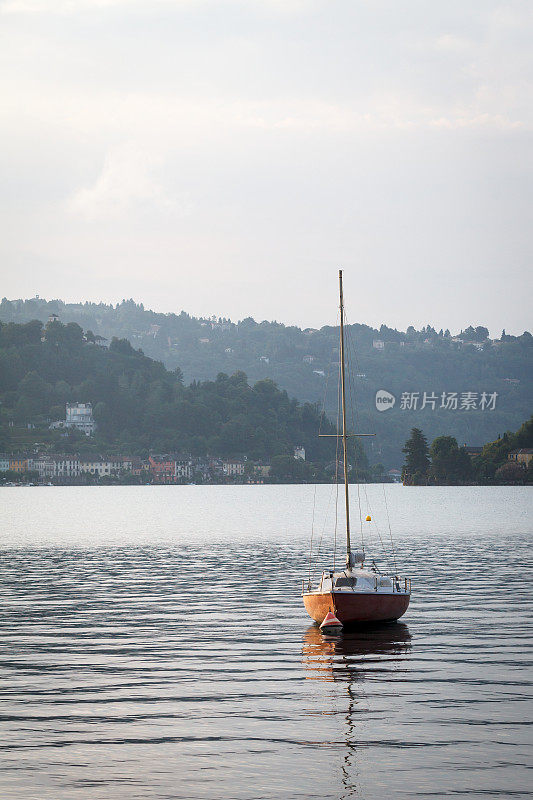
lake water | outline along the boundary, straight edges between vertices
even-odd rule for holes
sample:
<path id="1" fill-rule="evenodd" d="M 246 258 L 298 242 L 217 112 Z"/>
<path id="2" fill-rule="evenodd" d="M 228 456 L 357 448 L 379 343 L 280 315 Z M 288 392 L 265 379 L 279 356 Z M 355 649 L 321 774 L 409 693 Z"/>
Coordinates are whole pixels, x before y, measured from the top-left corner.
<path id="1" fill-rule="evenodd" d="M 417 488 L 372 486 L 361 489 L 363 516 L 370 512 L 380 523 L 365 523 L 371 553 L 382 565 L 380 538 L 388 539 L 387 510 L 392 521 L 399 572 L 413 578 L 413 602 L 401 622 L 325 640 L 305 615 L 300 595 L 301 580 L 307 576 L 309 535 L 313 525 L 315 544 L 323 533 L 321 567 L 330 566 L 335 488 L 324 486 L 80 487 L 5 488 L 0 490 L 0 799 L 5 800 L 144 800 L 153 799 L 266 800 L 300 798 L 381 800 L 385 798 L 524 798 L 530 796 L 531 694 L 531 556 L 533 491 L 526 487 Z M 354 490 L 355 537 L 359 537 L 357 503 Z"/>

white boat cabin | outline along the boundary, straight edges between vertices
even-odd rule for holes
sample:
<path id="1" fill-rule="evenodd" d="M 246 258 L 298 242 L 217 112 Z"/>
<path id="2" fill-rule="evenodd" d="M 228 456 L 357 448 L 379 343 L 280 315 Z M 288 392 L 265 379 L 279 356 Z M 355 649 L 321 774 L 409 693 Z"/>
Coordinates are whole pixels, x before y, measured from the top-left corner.
<path id="1" fill-rule="evenodd" d="M 364 553 L 354 553 L 354 565 L 341 571 L 324 570 L 322 573 L 318 587 L 312 591 L 318 593 L 327 593 L 331 592 L 352 593 L 357 592 L 363 593 L 400 594 L 410 594 L 410 580 L 396 575 L 384 575 L 373 569 L 369 570 L 364 568 Z"/>
<path id="2" fill-rule="evenodd" d="M 354 568 L 337 572 L 323 571 L 318 588 L 314 591 L 318 593 L 339 592 L 349 592 L 399 594 L 410 594 L 409 580 L 398 576 L 387 576 L 360 568 Z"/>

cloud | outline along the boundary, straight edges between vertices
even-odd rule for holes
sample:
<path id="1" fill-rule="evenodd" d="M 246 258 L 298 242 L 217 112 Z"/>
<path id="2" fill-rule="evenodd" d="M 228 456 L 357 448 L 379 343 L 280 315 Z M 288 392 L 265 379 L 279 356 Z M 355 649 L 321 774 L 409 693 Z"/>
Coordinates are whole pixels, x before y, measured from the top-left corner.
<path id="1" fill-rule="evenodd" d="M 88 221 L 121 217 L 135 210 L 155 208 L 160 212 L 183 215 L 190 211 L 190 202 L 184 197 L 179 199 L 168 194 L 154 176 L 154 169 L 161 161 L 149 153 L 140 149 L 131 142 L 111 150 L 106 157 L 102 171 L 93 185 L 77 190 L 68 202 L 69 211 L 84 218 Z"/>
<path id="2" fill-rule="evenodd" d="M 218 288 L 213 305 L 236 315 L 247 309 L 235 309 L 244 276 L 254 269 L 264 282 L 254 295 L 261 303 L 272 291 L 272 314 L 285 314 L 275 278 L 284 281 L 288 268 L 311 289 L 302 301 L 302 317 L 321 304 L 320 277 L 331 262 L 375 265 L 376 274 L 388 274 L 394 282 L 428 287 L 419 308 L 432 307 L 436 294 L 425 275 L 483 275 L 484 300 L 474 280 L 462 295 L 464 309 L 493 302 L 494 318 L 507 326 L 499 300 L 512 268 L 525 284 L 529 277 L 532 103 L 531 39 L 533 30 L 530 0 L 426 3 L 415 0 L 223 0 L 0 0 L 0 124 L 3 142 L 0 154 L 0 214 L 8 220 L 0 254 L 5 264 L 22 264 L 25 252 L 57 264 L 102 265 L 98 276 L 91 266 L 94 293 L 109 292 L 127 278 L 167 302 L 169 282 L 157 289 L 157 274 L 179 275 L 185 283 L 196 269 L 205 276 L 183 304 Z M 395 323 L 402 308 L 414 308 L 408 291 L 374 312 Z M 12 267 L 12 288 L 27 272 Z M 449 314 L 455 300 L 451 295 L 443 314 Z M 225 269 L 227 288 L 216 282 Z"/>

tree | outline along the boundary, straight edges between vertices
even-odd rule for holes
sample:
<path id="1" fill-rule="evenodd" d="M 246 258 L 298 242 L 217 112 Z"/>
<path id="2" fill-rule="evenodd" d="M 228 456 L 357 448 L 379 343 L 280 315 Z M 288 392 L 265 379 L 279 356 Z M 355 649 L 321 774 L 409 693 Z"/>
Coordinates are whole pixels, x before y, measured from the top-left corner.
<path id="1" fill-rule="evenodd" d="M 431 461 L 431 475 L 434 480 L 439 483 L 455 483 L 465 481 L 469 479 L 472 470 L 470 458 L 464 449 L 458 447 L 457 440 L 451 436 L 440 436 L 435 439 L 432 444 L 430 449 Z"/>
<path id="2" fill-rule="evenodd" d="M 524 465 L 513 461 L 509 461 L 498 468 L 495 474 L 495 478 L 498 482 L 507 483 L 523 483 L 526 477 L 526 469 Z"/>
<path id="3" fill-rule="evenodd" d="M 482 482 L 491 481 L 496 478 L 496 472 L 508 463 L 508 456 L 510 452 L 517 449 L 533 447 L 533 416 L 525 421 L 516 433 L 506 432 L 502 436 L 498 435 L 496 440 L 485 445 L 480 456 L 475 458 L 473 464 L 476 478 Z M 525 482 L 530 482 L 527 477 Z M 501 474 L 506 475 L 505 471 Z M 530 465 L 533 465 L 533 460 Z"/>
<path id="4" fill-rule="evenodd" d="M 311 479 L 313 471 L 312 466 L 307 462 L 289 455 L 280 455 L 272 458 L 270 475 L 275 480 L 291 482 L 305 482 Z"/>
<path id="5" fill-rule="evenodd" d="M 385 478 L 385 469 L 382 463 L 377 463 L 371 467 L 370 473 L 373 480 L 377 482 L 384 482 Z"/>
<path id="6" fill-rule="evenodd" d="M 109 350 L 114 353 L 118 353 L 122 355 L 128 356 L 135 355 L 135 351 L 132 347 L 130 342 L 126 339 L 120 339 L 116 337 L 113 337 L 110 344 Z"/>
<path id="7" fill-rule="evenodd" d="M 426 482 L 430 466 L 429 452 L 427 440 L 421 429 L 414 427 L 411 431 L 411 437 L 406 441 L 402 451 L 406 456 L 405 463 L 402 471 L 404 477 L 416 484 Z"/>
<path id="8" fill-rule="evenodd" d="M 488 339 L 489 333 L 488 329 L 483 326 L 478 326 L 474 328 L 473 326 L 470 326 L 461 332 L 461 338 L 465 341 L 484 341 Z"/>
<path id="9" fill-rule="evenodd" d="M 51 386 L 35 371 L 29 371 L 20 382 L 18 389 L 22 400 L 23 398 L 25 402 L 19 406 L 19 419 L 23 419 L 32 415 L 39 414 L 46 410 L 48 400 L 51 393 Z M 22 405 L 26 411 L 21 412 Z"/>

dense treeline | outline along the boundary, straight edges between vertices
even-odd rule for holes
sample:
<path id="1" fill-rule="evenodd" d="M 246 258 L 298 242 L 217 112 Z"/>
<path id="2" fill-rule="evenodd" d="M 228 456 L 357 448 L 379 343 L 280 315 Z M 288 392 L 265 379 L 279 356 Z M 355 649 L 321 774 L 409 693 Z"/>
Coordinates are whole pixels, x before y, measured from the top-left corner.
<path id="1" fill-rule="evenodd" d="M 44 329 L 39 321 L 25 324 L 0 324 L 0 356 L 1 448 L 5 450 L 21 445 L 21 435 L 28 446 L 40 442 L 72 452 L 78 449 L 146 455 L 150 451 L 182 451 L 198 455 L 246 456 L 251 459 L 272 460 L 278 471 L 283 473 L 283 457 L 290 457 L 288 464 L 294 470 L 307 468 L 294 464 L 293 449 L 295 445 L 304 445 L 309 461 L 323 465 L 335 458 L 334 439 L 320 439 L 317 432 L 332 432 L 332 425 L 320 414 L 316 405 L 296 402 L 267 378 L 250 386 L 243 371 L 230 375 L 220 373 L 214 381 L 193 382 L 185 387 L 179 368 L 171 372 L 123 339 L 112 339 L 109 348 L 98 345 L 90 330 L 86 335 L 77 323 L 49 322 Z M 98 428 L 95 436 L 88 439 L 82 434 L 48 430 L 49 423 L 65 417 L 65 402 L 91 402 Z M 360 455 L 358 465 L 367 466 Z"/>
<path id="2" fill-rule="evenodd" d="M 438 331 L 428 325 L 417 331 L 413 326 L 402 332 L 382 324 L 379 329 L 361 324 L 347 325 L 348 350 L 350 357 L 349 372 L 357 400 L 360 430 L 377 434 L 376 439 L 366 442 L 371 460 L 382 462 L 389 468 L 401 465 L 401 447 L 414 424 L 423 428 L 431 440 L 444 430 L 462 444 L 479 445 L 497 436 L 498 432 L 516 429 L 529 412 L 533 385 L 532 359 L 533 339 L 527 331 L 519 337 L 504 333 L 495 341 L 491 341 L 485 326 L 468 326 L 462 332 Z M 157 314 L 128 299 L 116 305 L 88 303 L 72 304 L 35 298 L 23 301 L 3 300 L 0 304 L 0 320 L 22 322 L 34 319 L 46 320 L 51 313 L 59 314 L 62 322 L 75 322 L 110 342 L 112 338 L 127 339 L 149 356 L 162 362 L 172 371 L 179 365 L 186 382 L 213 379 L 221 371 L 228 374 L 244 371 L 252 383 L 268 378 L 302 402 L 326 402 L 326 411 L 332 419 L 336 416 L 336 382 L 339 330 L 334 326 L 305 330 L 275 322 L 258 322 L 248 318 L 236 323 L 224 318 L 196 318 L 184 313 Z M 450 392 L 497 392 L 496 408 L 490 410 L 441 408 L 440 396 Z M 396 395 L 396 404 L 385 413 L 376 412 L 375 395 L 380 388 Z M 420 400 L 416 409 L 401 408 L 400 398 L 404 392 L 419 393 Z M 435 407 L 421 408 L 423 392 L 434 393 L 440 399 Z M 375 341 L 384 343 L 381 349 L 374 346 Z"/>
<path id="3" fill-rule="evenodd" d="M 473 471 L 479 481 L 507 483 L 533 483 L 533 461 L 530 462 L 527 468 L 523 464 L 509 460 L 509 454 L 517 450 L 533 448 L 533 416 L 524 423 L 516 433 L 506 432 L 496 440 L 485 445 L 481 454 L 473 459 Z"/>
<path id="4" fill-rule="evenodd" d="M 482 448 L 480 453 L 471 457 L 466 448 L 459 446 L 457 441 L 453 436 L 443 435 L 435 438 L 430 447 L 422 429 L 414 428 L 404 446 L 405 462 L 403 468 L 403 478 L 406 483 L 416 485 L 441 484 L 445 485 L 470 483 L 483 484 L 533 484 L 533 459 L 527 462 L 508 457 L 520 450 L 527 450 L 533 448 L 533 416 L 514 433 L 508 431 Z"/>

